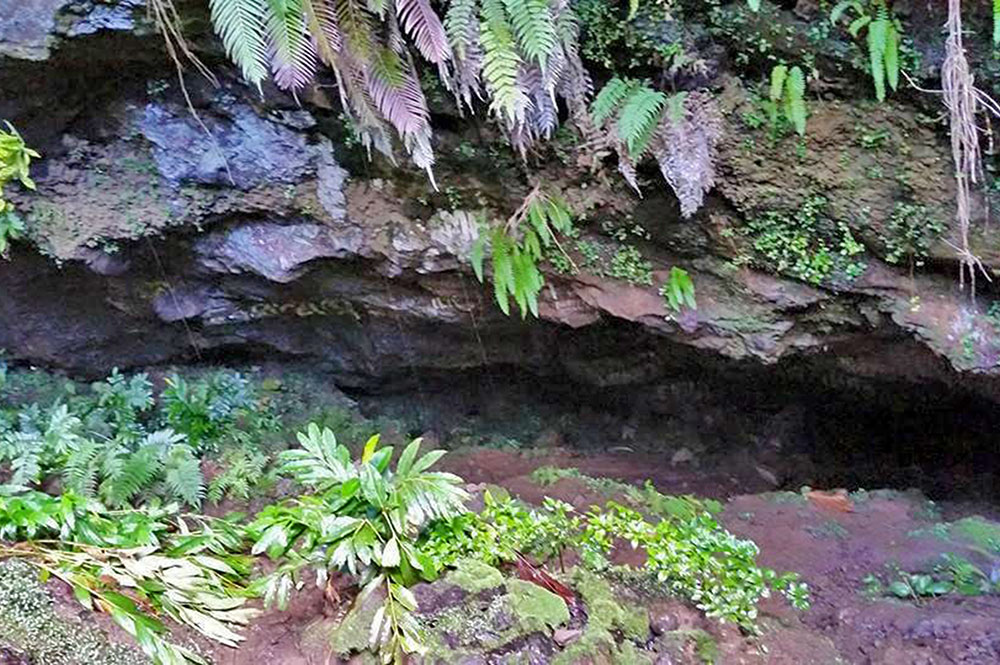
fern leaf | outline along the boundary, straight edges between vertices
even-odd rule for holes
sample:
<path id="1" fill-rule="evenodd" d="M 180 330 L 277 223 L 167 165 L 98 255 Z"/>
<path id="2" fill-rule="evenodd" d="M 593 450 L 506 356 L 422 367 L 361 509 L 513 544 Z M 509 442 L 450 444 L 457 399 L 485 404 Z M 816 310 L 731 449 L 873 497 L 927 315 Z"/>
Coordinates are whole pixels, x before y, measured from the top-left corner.
<path id="1" fill-rule="evenodd" d="M 784 89 L 785 81 L 788 74 L 788 66 L 781 64 L 772 67 L 770 82 L 770 88 L 769 99 L 773 102 L 777 102 L 782 98 Z"/>
<path id="2" fill-rule="evenodd" d="M 397 0 L 396 7 L 400 21 L 406 33 L 410 35 L 419 51 L 428 61 L 439 65 L 450 59 L 452 55 L 444 27 L 440 19 L 431 7 L 429 0 Z"/>
<path id="3" fill-rule="evenodd" d="M 899 71 L 899 34 L 895 26 L 890 22 L 887 30 L 886 45 L 883 58 L 886 72 L 886 79 L 890 88 L 894 91 L 898 89 Z"/>
<path id="4" fill-rule="evenodd" d="M 620 115 L 618 127 L 619 137 L 624 143 L 630 156 L 634 159 L 639 158 L 643 153 L 660 119 L 662 109 L 666 101 L 666 95 L 649 87 L 643 86 L 631 94 L 625 102 Z"/>
<path id="5" fill-rule="evenodd" d="M 356 0 L 333 0 L 337 23 L 344 38 L 344 44 L 358 63 L 367 63 L 374 57 L 375 49 L 375 42 L 370 14 L 361 7 Z"/>
<path id="6" fill-rule="evenodd" d="M 68 456 L 62 472 L 64 485 L 69 489 L 84 497 L 93 497 L 97 494 L 98 477 L 100 466 L 100 454 L 105 447 L 91 440 L 84 440 L 77 444 Z"/>
<path id="7" fill-rule="evenodd" d="M 529 103 L 528 98 L 518 85 L 518 73 L 522 61 L 517 51 L 514 35 L 507 20 L 502 0 L 483 0 L 482 8 L 481 41 L 484 49 L 483 76 L 492 98 L 490 107 L 492 111 L 506 120 L 509 127 L 522 122 Z"/>
<path id="8" fill-rule="evenodd" d="M 796 66 L 789 71 L 785 91 L 785 110 L 786 116 L 791 122 L 800 136 L 804 135 L 806 130 L 807 113 L 804 96 L 805 92 L 805 77 L 800 67 Z"/>
<path id="9" fill-rule="evenodd" d="M 591 106 L 591 116 L 595 125 L 602 128 L 608 119 L 616 112 L 624 100 L 630 96 L 640 85 L 639 81 L 614 77 L 601 89 Z"/>
<path id="10" fill-rule="evenodd" d="M 266 0 L 210 0 L 211 20 L 216 31 L 222 40 L 224 48 L 230 57 L 240 68 L 244 78 L 253 85 L 259 87 L 268 74 L 268 53 L 266 37 L 266 22 L 269 12 Z"/>
<path id="11" fill-rule="evenodd" d="M 302 0 L 303 9 L 306 25 L 316 45 L 317 53 L 321 60 L 330 67 L 336 67 L 337 60 L 336 53 L 341 50 L 343 43 L 343 36 L 338 25 L 335 10 L 324 0 Z"/>
<path id="12" fill-rule="evenodd" d="M 993 0 L 993 44 L 996 46 L 1000 45 L 1000 0 Z"/>
<path id="13" fill-rule="evenodd" d="M 557 44 L 557 37 L 552 15 L 547 0 L 503 0 L 519 45 L 526 58 L 544 68 L 547 60 L 555 49 Z"/>
<path id="14" fill-rule="evenodd" d="M 315 46 L 306 33 L 305 17 L 302 0 L 268 0 L 271 11 L 268 17 L 267 25 L 272 56 L 272 68 L 277 86 L 287 90 L 296 90 L 305 87 L 315 77 L 316 63 L 316 55 Z"/>
<path id="15" fill-rule="evenodd" d="M 869 24 L 867 39 L 869 54 L 870 67 L 876 92 L 876 96 L 879 101 L 884 101 L 886 95 L 885 88 L 885 66 L 884 57 L 886 46 L 889 23 L 887 19 L 879 18 Z"/>
<path id="16" fill-rule="evenodd" d="M 204 480 L 199 461 L 194 455 L 190 447 L 181 445 L 172 449 L 164 464 L 164 486 L 171 495 L 182 500 L 187 504 L 194 507 L 199 507 L 205 494 Z"/>

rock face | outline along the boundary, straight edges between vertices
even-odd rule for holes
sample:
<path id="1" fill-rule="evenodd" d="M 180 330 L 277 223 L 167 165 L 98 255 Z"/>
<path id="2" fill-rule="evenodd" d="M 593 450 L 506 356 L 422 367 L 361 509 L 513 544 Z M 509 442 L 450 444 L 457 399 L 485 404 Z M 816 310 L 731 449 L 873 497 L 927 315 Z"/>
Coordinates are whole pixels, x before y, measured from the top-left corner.
<path id="1" fill-rule="evenodd" d="M 510 365 L 600 386 L 646 385 L 716 357 L 764 365 L 805 357 L 841 376 L 958 384 L 959 370 L 983 375 L 962 385 L 993 396 L 1000 343 L 985 291 L 977 304 L 958 291 L 944 233 L 927 241 L 927 265 L 919 270 L 898 237 L 910 214 L 948 221 L 952 187 L 947 147 L 940 132 L 922 122 L 921 109 L 900 104 L 868 112 L 842 102 L 816 101 L 803 147 L 790 137 L 774 142 L 753 120 L 753 94 L 723 69 L 713 75 L 728 119 L 716 193 L 693 221 L 680 220 L 675 201 L 664 193 L 640 201 L 613 178 L 586 174 L 559 163 L 545 164 L 546 175 L 588 221 L 580 240 L 606 253 L 596 264 L 570 246 L 582 270 L 569 276 L 550 267 L 537 321 L 503 317 L 468 267 L 468 253 L 479 232 L 472 210 L 485 205 L 499 217 L 510 213 L 527 191 L 513 166 L 456 149 L 473 135 L 466 127 L 439 132 L 441 194 L 420 174 L 362 160 L 321 89 L 303 106 L 269 89 L 264 100 L 225 73 L 217 90 L 189 76 L 188 85 L 197 118 L 190 113 L 158 40 L 141 21 L 140 3 L 0 2 L 0 109 L 44 155 L 37 168 L 38 193 L 15 196 L 27 219 L 34 248 L 22 243 L 0 267 L 0 345 L 11 358 L 97 374 L 110 368 L 211 357 L 219 353 L 308 357 L 347 382 L 375 382 L 407 372 Z M 671 315 L 658 291 L 674 265 L 688 269 L 697 287 L 698 310 Z M 650 276 L 628 282 L 609 269 L 628 247 L 637 250 Z M 821 255 L 832 266 L 818 278 L 796 265 Z M 802 256 L 779 244 L 790 232 Z M 779 13 L 783 21 L 801 21 L 802 11 Z M 821 212 L 822 220 L 803 217 L 810 205 Z"/>

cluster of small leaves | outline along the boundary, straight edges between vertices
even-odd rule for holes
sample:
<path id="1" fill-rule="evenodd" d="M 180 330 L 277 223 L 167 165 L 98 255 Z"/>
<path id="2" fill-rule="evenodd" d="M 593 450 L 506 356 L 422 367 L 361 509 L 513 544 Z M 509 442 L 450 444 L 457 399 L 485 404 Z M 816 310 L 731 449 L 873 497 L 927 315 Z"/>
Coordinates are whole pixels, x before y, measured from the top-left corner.
<path id="1" fill-rule="evenodd" d="M 848 26 L 848 32 L 856 39 L 863 30 L 867 30 L 866 40 L 869 59 L 869 65 L 878 101 L 884 101 L 886 94 L 886 82 L 893 91 L 897 89 L 900 69 L 899 60 L 899 53 L 902 30 L 901 22 L 892 15 L 886 0 L 869 0 L 867 8 L 861 0 L 841 0 L 831 9 L 830 22 L 836 25 L 850 8 L 857 16 Z"/>
<path id="2" fill-rule="evenodd" d="M 896 265 L 906 261 L 913 267 L 922 267 L 928 257 L 931 246 L 947 229 L 942 221 L 929 213 L 926 207 L 922 205 L 902 202 L 897 202 L 881 236 L 886 250 L 885 260 L 889 263 Z"/>
<path id="3" fill-rule="evenodd" d="M 267 474 L 266 470 L 271 458 L 250 443 L 243 445 L 231 447 L 222 452 L 218 463 L 221 470 L 209 483 L 206 497 L 213 503 L 218 504 L 226 497 L 248 502 L 254 490 L 260 491 L 261 485 L 267 481 Z"/>
<path id="4" fill-rule="evenodd" d="M 694 284 L 688 272 L 680 267 L 674 266 L 670 271 L 667 283 L 663 285 L 660 291 L 665 300 L 667 307 L 674 312 L 681 312 L 685 306 L 693 310 L 697 309 Z"/>
<path id="5" fill-rule="evenodd" d="M 477 278 L 484 282 L 484 264 L 486 244 L 489 243 L 495 300 L 503 312 L 509 315 L 511 297 L 518 306 L 524 319 L 529 312 L 538 317 L 538 296 L 545 282 L 538 265 L 548 249 L 556 247 L 564 257 L 557 234 L 570 235 L 574 233 L 568 205 L 559 197 L 546 194 L 536 188 L 525 200 L 520 208 L 505 224 L 495 226 L 480 234 L 471 250 L 470 259 Z"/>
<path id="6" fill-rule="evenodd" d="M 808 589 L 792 574 L 781 575 L 757 565 L 758 549 L 754 543 L 739 539 L 724 529 L 706 512 L 665 518 L 653 524 L 635 510 L 610 501 L 604 509 L 595 507 L 583 514 L 575 514 L 572 506 L 548 498 L 540 510 L 523 507 L 510 500 L 498 501 L 488 494 L 482 514 L 467 514 L 433 526 L 422 545 L 422 550 L 444 567 L 464 558 L 475 558 L 491 564 L 514 560 L 519 552 L 548 557 L 570 547 L 578 551 L 586 566 L 604 570 L 608 567 L 608 556 L 620 539 L 645 550 L 648 556 L 647 567 L 676 593 L 690 600 L 708 616 L 734 622 L 748 630 L 756 630 L 757 603 L 775 590 L 782 592 L 796 608 L 808 607 Z"/>
<path id="7" fill-rule="evenodd" d="M 686 217 L 693 215 L 702 204 L 704 196 L 714 185 L 714 164 L 717 142 L 721 134 L 721 118 L 711 97 L 701 93 L 681 92 L 670 96 L 650 86 L 649 81 L 614 77 L 602 88 L 591 105 L 591 118 L 595 126 L 604 131 L 605 144 L 617 154 L 619 170 L 633 188 L 640 193 L 635 166 L 648 155 L 657 161 L 663 176 L 680 200 L 682 214 Z"/>
<path id="8" fill-rule="evenodd" d="M 785 64 L 775 65 L 771 71 L 769 97 L 766 105 L 772 129 L 776 133 L 780 116 L 792 125 L 800 136 L 804 135 L 806 130 L 807 110 L 804 96 L 806 88 L 805 76 L 800 66 L 794 66 L 789 69 Z"/>
<path id="9" fill-rule="evenodd" d="M 835 224 L 825 216 L 826 200 L 823 196 L 810 196 L 794 213 L 770 210 L 747 221 L 746 233 L 752 240 L 754 249 L 764 258 L 764 264 L 777 272 L 789 274 L 798 279 L 818 285 L 840 273 L 848 279 L 856 278 L 866 267 L 857 257 L 865 251 L 864 246 L 855 240 L 849 227 L 845 223 Z"/>
<path id="10" fill-rule="evenodd" d="M 440 450 L 419 455 L 421 440 L 414 440 L 402 452 L 393 470 L 391 463 L 393 447 L 379 447 L 378 435 L 369 439 L 360 460 L 352 460 L 349 449 L 338 443 L 332 431 L 312 425 L 298 437 L 302 447 L 282 453 L 280 470 L 311 490 L 309 494 L 268 507 L 261 511 L 247 528 L 254 543 L 252 554 L 266 554 L 280 565 L 260 584 L 266 604 L 287 605 L 290 594 L 307 571 L 313 571 L 318 586 L 324 587 L 332 574 L 343 572 L 359 576 L 364 587 L 362 598 L 384 585 L 387 600 L 372 622 L 370 646 L 387 661 L 401 662 L 406 654 L 423 650 L 412 611 L 417 605 L 406 586 L 420 579 L 433 579 L 438 573 L 433 561 L 417 549 L 416 542 L 423 528 L 432 520 L 449 519 L 464 512 L 465 493 L 455 475 L 430 470 L 444 453 Z"/>
<path id="11" fill-rule="evenodd" d="M 31 159 L 41 157 L 37 152 L 27 147 L 23 138 L 9 122 L 5 123 L 7 130 L 0 129 L 0 257 L 7 256 L 10 240 L 17 240 L 23 235 L 25 228 L 22 220 L 16 212 L 12 203 L 4 198 L 4 188 L 11 180 L 17 180 L 28 189 L 35 189 L 35 185 L 29 175 Z"/>
<path id="12" fill-rule="evenodd" d="M 169 617 L 224 645 L 235 646 L 243 639 L 236 631 L 256 614 L 244 605 L 249 596 L 242 581 L 250 572 L 248 559 L 239 555 L 244 541 L 242 529 L 226 521 L 179 514 L 178 505 L 111 511 L 98 502 L 67 492 L 60 497 L 29 491 L 0 497 L 0 539 L 17 543 L 0 546 L 0 558 L 18 558 L 38 568 L 44 577 L 56 577 L 69 585 L 78 601 L 86 608 L 106 613 L 137 642 L 140 648 L 158 665 L 206 664 L 207 660 L 191 650 L 170 642 L 166 626 L 158 617 Z"/>

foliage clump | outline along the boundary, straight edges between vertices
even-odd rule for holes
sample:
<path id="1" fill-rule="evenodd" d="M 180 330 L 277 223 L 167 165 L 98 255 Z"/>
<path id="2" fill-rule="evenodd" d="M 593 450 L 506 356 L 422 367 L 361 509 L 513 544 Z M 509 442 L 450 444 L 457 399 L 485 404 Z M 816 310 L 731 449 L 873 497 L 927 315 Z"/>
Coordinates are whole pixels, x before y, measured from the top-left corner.
<path id="1" fill-rule="evenodd" d="M 7 130 L 0 129 L 0 257 L 7 256 L 9 241 L 18 239 L 23 235 L 25 228 L 22 220 L 15 210 L 13 203 L 4 198 L 4 188 L 11 180 L 17 180 L 25 187 L 32 190 L 36 187 L 30 176 L 30 163 L 32 159 L 41 157 L 37 152 L 27 147 L 22 137 L 9 122 L 6 123 Z"/>

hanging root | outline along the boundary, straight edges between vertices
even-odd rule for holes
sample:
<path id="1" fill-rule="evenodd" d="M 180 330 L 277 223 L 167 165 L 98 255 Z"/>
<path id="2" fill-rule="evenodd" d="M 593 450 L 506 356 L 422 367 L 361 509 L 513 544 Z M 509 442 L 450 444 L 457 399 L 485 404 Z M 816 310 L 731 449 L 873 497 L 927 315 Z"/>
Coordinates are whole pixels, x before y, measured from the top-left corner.
<path id="1" fill-rule="evenodd" d="M 974 86 L 974 78 L 965 54 L 962 31 L 961 0 L 949 0 L 949 11 L 947 25 L 946 57 L 942 67 L 942 86 L 944 102 L 949 112 L 952 155 L 955 168 L 956 190 L 956 216 L 959 232 L 959 244 L 954 246 L 960 260 L 960 286 L 964 289 L 967 274 L 970 282 L 970 295 L 974 300 L 976 272 L 981 272 L 990 282 L 990 276 L 980 260 L 970 249 L 969 232 L 971 221 L 971 194 L 973 187 L 983 179 L 979 137 L 979 132 L 976 122 L 977 113 L 982 110 L 1000 115 L 1000 108 L 995 101 Z"/>

